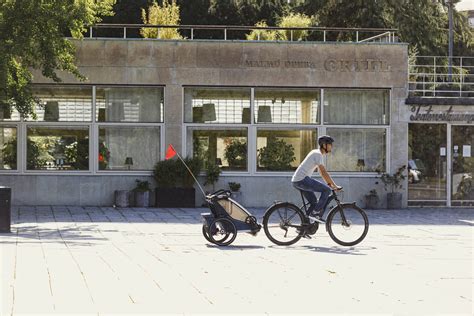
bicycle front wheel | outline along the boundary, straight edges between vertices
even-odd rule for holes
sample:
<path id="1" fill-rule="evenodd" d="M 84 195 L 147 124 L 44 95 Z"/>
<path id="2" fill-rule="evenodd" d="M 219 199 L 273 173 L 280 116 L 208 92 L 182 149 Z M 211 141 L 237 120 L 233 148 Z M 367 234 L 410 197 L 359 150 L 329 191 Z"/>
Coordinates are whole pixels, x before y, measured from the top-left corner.
<path id="1" fill-rule="evenodd" d="M 304 232 L 303 225 L 305 221 L 305 217 L 301 210 L 297 206 L 290 203 L 280 203 L 271 207 L 265 214 L 263 220 L 263 225 L 266 236 L 274 243 L 278 245 L 290 245 L 295 243 L 302 237 Z"/>
<path id="2" fill-rule="evenodd" d="M 369 225 L 368 218 L 363 210 L 352 204 L 343 204 L 333 209 L 329 214 L 327 220 L 327 227 L 330 237 L 337 243 L 343 246 L 353 246 L 361 242 L 367 236 Z"/>

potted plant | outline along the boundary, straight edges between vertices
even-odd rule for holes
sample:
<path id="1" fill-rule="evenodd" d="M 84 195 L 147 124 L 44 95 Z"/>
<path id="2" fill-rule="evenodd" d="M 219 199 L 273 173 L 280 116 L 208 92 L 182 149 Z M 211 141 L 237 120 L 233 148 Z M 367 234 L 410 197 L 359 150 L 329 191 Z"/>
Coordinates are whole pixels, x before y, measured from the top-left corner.
<path id="1" fill-rule="evenodd" d="M 386 173 L 381 173 L 381 180 L 384 184 L 384 187 L 387 192 L 390 188 L 390 192 L 387 195 L 387 208 L 392 209 L 401 208 L 402 193 L 395 191 L 402 188 L 402 181 L 407 177 L 403 174 L 406 168 L 406 165 L 402 165 L 393 175 Z"/>
<path id="2" fill-rule="evenodd" d="M 379 197 L 377 191 L 374 189 L 373 189 L 369 191 L 369 193 L 364 196 L 365 200 L 365 208 L 368 209 L 374 209 L 376 208 L 379 201 Z"/>
<path id="3" fill-rule="evenodd" d="M 99 162 L 99 170 L 103 170 L 107 169 L 110 157 L 110 152 L 106 146 L 102 141 L 99 145 L 99 154 L 98 158 Z"/>
<path id="4" fill-rule="evenodd" d="M 274 136 L 270 136 L 267 141 L 267 145 L 259 150 L 258 160 L 259 162 L 259 166 L 264 168 L 269 171 L 284 171 L 291 170 L 291 163 L 296 159 L 294 153 L 294 148 L 291 144 L 287 144 L 284 140 L 279 140 Z"/>
<path id="5" fill-rule="evenodd" d="M 212 185 L 213 191 L 214 193 L 215 189 L 215 184 L 218 180 L 221 173 L 221 170 L 219 166 L 215 164 L 209 162 L 207 163 L 206 172 L 206 180 L 204 184 L 205 185 L 209 184 Z"/>
<path id="6" fill-rule="evenodd" d="M 239 139 L 235 139 L 230 142 L 230 144 L 226 146 L 224 156 L 228 162 L 230 168 L 235 169 L 246 169 L 247 165 L 247 146 L 246 142 L 238 140 Z"/>
<path id="7" fill-rule="evenodd" d="M 135 199 L 135 206 L 140 207 L 148 207 L 149 205 L 149 201 L 150 195 L 149 193 L 151 189 L 150 190 L 150 185 L 149 181 L 142 181 L 137 179 L 136 182 L 136 186 L 133 190 Z"/>
<path id="8" fill-rule="evenodd" d="M 154 169 L 154 176 L 157 186 L 155 193 L 157 207 L 195 207 L 195 197 L 194 180 L 187 169 L 181 161 L 176 159 L 170 159 L 157 162 Z M 201 160 L 197 157 L 185 158 L 184 160 L 194 175 L 198 175 L 201 168 Z"/>
<path id="9" fill-rule="evenodd" d="M 240 183 L 234 182 L 229 182 L 228 184 L 231 192 L 232 194 L 232 198 L 236 201 L 240 203 L 241 203 L 242 197 L 242 192 L 240 192 L 240 187 L 241 187 Z"/>

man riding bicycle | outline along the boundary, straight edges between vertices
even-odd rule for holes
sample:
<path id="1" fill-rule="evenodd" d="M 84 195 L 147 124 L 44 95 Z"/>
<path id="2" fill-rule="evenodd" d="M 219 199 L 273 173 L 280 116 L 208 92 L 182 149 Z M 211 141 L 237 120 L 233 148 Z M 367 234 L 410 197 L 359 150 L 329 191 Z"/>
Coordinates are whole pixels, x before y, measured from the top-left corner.
<path id="1" fill-rule="evenodd" d="M 321 219 L 323 212 L 323 208 L 326 204 L 332 190 L 340 190 L 343 188 L 336 185 L 323 164 L 323 156 L 331 153 L 334 140 L 331 136 L 326 135 L 318 137 L 318 142 L 319 148 L 310 151 L 295 172 L 291 180 L 293 185 L 296 189 L 301 190 L 305 198 L 309 201 L 310 205 L 307 211 L 307 215 L 314 217 L 320 224 L 325 222 Z M 312 178 L 311 177 L 313 173 L 317 168 L 325 183 Z M 318 202 L 315 193 L 320 191 L 321 195 Z"/>

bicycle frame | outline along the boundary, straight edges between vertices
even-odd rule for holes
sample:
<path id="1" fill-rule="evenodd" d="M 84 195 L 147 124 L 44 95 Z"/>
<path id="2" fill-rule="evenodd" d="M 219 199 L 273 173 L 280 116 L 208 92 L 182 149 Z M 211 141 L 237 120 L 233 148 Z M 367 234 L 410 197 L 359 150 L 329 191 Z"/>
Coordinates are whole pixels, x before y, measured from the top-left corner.
<path id="1" fill-rule="evenodd" d="M 321 218 L 326 212 L 326 210 L 328 206 L 332 200 L 336 201 L 337 205 L 332 208 L 329 212 L 331 212 L 338 208 L 340 209 L 341 217 L 344 224 L 344 225 L 348 225 L 346 218 L 344 214 L 342 204 L 338 197 L 336 190 L 332 190 L 332 194 L 329 196 L 327 201 L 323 207 L 323 211 L 321 215 Z M 302 190 L 299 190 L 300 192 L 303 203 L 302 207 L 300 207 L 301 211 L 304 207 L 304 213 L 307 217 L 307 207 L 310 203 L 305 200 Z M 354 203 L 350 203 L 353 204 L 356 208 L 355 202 Z"/>

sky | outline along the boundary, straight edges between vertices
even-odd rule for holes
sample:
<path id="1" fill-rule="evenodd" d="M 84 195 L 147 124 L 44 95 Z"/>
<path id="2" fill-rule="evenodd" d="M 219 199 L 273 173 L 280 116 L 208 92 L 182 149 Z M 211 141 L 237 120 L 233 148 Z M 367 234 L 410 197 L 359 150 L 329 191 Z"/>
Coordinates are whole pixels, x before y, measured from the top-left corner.
<path id="1" fill-rule="evenodd" d="M 456 9 L 459 11 L 470 10 L 474 10 L 474 0 L 462 0 L 461 2 L 456 5 Z"/>

